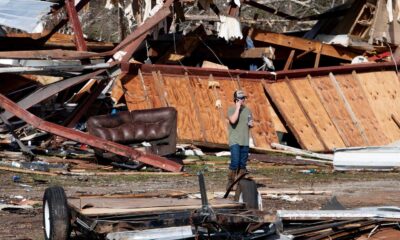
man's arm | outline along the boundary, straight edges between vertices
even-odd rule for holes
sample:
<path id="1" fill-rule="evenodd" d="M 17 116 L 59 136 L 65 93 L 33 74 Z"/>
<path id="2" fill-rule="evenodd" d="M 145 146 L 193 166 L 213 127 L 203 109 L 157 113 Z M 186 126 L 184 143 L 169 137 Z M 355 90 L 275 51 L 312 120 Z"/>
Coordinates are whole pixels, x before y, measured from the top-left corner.
<path id="1" fill-rule="evenodd" d="M 236 101 L 235 106 L 235 110 L 233 114 L 229 116 L 228 117 L 229 121 L 231 124 L 235 124 L 237 121 L 239 117 L 239 115 L 241 104 L 241 100 L 237 100 L 239 101 Z"/>

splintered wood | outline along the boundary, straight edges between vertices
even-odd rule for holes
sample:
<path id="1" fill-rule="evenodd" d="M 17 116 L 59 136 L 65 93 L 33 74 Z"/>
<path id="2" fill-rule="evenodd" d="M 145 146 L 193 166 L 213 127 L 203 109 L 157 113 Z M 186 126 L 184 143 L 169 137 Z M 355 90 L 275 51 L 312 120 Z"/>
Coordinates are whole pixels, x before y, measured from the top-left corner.
<path id="1" fill-rule="evenodd" d="M 261 79 L 206 75 L 187 74 L 167 74 L 160 72 L 140 72 L 136 75 L 127 75 L 122 80 L 125 97 L 129 110 L 174 106 L 178 112 L 178 140 L 227 145 L 228 140 L 227 131 L 227 111 L 229 106 L 233 104 L 232 93 L 238 89 L 243 89 L 249 97 L 246 103 L 252 111 L 255 125 L 251 132 L 251 136 L 255 147 L 264 148 L 270 148 L 271 143 L 278 142 L 276 132 L 285 132 L 290 131 L 303 149 L 319 152 L 329 152 L 336 148 L 362 146 L 371 146 L 384 145 L 400 139 L 400 129 L 395 120 L 400 118 L 400 86 L 398 77 L 394 71 L 387 71 L 363 73 L 331 74 L 316 77 L 308 76 L 269 82 Z"/>

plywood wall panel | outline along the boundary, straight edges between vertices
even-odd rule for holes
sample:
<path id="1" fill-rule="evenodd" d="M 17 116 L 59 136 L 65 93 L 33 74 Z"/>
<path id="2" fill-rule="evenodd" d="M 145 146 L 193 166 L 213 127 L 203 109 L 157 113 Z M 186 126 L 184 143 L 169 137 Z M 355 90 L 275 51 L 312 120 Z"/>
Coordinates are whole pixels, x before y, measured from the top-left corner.
<path id="1" fill-rule="evenodd" d="M 152 106 L 144 83 L 140 75 L 133 76 L 131 75 L 132 76 L 127 76 L 127 78 L 131 77 L 130 78 L 123 86 L 125 94 L 124 94 L 127 105 L 129 110 L 140 109 L 144 109 L 151 108 Z"/>
<path id="2" fill-rule="evenodd" d="M 347 147 L 356 146 L 363 146 L 366 144 L 363 139 L 359 130 L 354 123 L 350 115 L 345 106 L 344 102 L 337 91 L 330 78 L 327 76 L 325 77 L 313 77 L 309 79 L 310 83 L 314 86 L 315 91 L 319 96 L 328 114 L 332 120 Z"/>
<path id="3" fill-rule="evenodd" d="M 155 107 L 171 106 L 176 108 L 178 112 L 178 138 L 181 140 L 188 140 L 219 144 L 227 144 L 228 140 L 227 125 L 228 127 L 227 112 L 229 105 L 234 105 L 233 100 L 233 92 L 240 88 L 247 92 L 249 96 L 247 103 L 254 113 L 255 127 L 251 130 L 256 147 L 270 148 L 270 143 L 278 141 L 269 111 L 270 107 L 263 89 L 261 81 L 250 81 L 244 80 L 243 82 L 230 78 L 214 78 L 213 76 L 205 77 L 182 75 L 168 75 L 157 72 L 150 73 L 142 74 L 143 83 L 142 85 L 140 76 L 131 76 L 132 79 L 125 84 L 127 91 L 125 94 L 129 110 L 150 108 Z"/>
<path id="4" fill-rule="evenodd" d="M 205 141 L 209 143 L 215 143 L 222 144 L 227 143 L 226 132 L 226 123 L 221 119 L 221 115 L 218 109 L 215 105 L 214 98 L 212 94 L 213 89 L 208 87 L 209 85 L 209 78 L 193 76 L 194 77 L 190 77 L 192 83 L 194 96 L 198 105 L 199 112 L 200 116 L 200 120 L 203 132 L 205 137 Z"/>
<path id="5" fill-rule="evenodd" d="M 356 75 L 357 80 L 358 79 L 371 106 L 376 118 L 377 118 L 382 129 L 384 134 L 388 137 L 391 142 L 396 141 L 400 139 L 400 129 L 393 120 L 391 116 L 394 114 L 398 115 L 400 113 L 399 96 L 400 89 L 399 84 L 399 80 L 393 77 L 393 73 L 389 71 L 384 71 L 386 72 L 358 73 Z"/>
<path id="6" fill-rule="evenodd" d="M 365 145 L 371 145 L 376 146 L 388 144 L 390 142 L 388 138 L 383 134 L 383 131 L 367 99 L 361 86 L 358 81 L 354 78 L 352 74 L 347 74 L 345 75 L 336 75 L 336 79 L 338 82 L 346 98 L 350 105 L 352 110 L 356 116 L 363 130 L 368 141 Z"/>
<path id="7" fill-rule="evenodd" d="M 166 105 L 161 102 L 159 95 L 160 93 L 156 90 L 160 90 L 155 86 L 155 81 L 159 84 L 158 76 L 155 80 L 153 74 L 146 74 L 132 75 L 132 79 L 123 84 L 126 90 L 125 94 L 126 102 L 127 100 L 129 110 L 139 109 L 154 108 L 164 107 Z M 155 71 L 154 75 L 158 75 Z"/>
<path id="8" fill-rule="evenodd" d="M 322 152 L 327 150 L 322 143 L 318 138 L 317 134 L 314 130 L 311 125 L 298 103 L 289 86 L 286 82 L 276 82 L 278 83 L 265 84 L 264 86 L 271 98 L 273 102 L 277 107 L 279 111 L 282 115 L 290 129 L 295 136 L 302 148 L 314 151 Z"/>
<path id="9" fill-rule="evenodd" d="M 382 71 L 382 72 L 341 75 L 294 79 L 273 83 L 267 83 L 260 80 L 223 77 L 165 74 L 158 72 L 147 72 L 142 74 L 125 76 L 122 82 L 124 94 L 129 110 L 174 106 L 178 111 L 178 136 L 179 140 L 200 141 L 209 143 L 228 144 L 227 127 L 228 123 L 227 116 L 228 107 L 233 105 L 233 92 L 238 89 L 242 89 L 247 92 L 248 96 L 247 104 L 252 111 L 256 126 L 250 131 L 256 147 L 269 148 L 271 143 L 278 141 L 276 131 L 283 127 L 275 124 L 271 112 L 272 107 L 264 93 L 264 87 L 268 92 L 270 98 L 287 125 L 298 141 L 304 149 L 321 152 L 331 150 L 336 147 L 353 146 L 383 145 L 400 139 L 400 130 L 392 118 L 392 114 L 396 118 L 400 119 L 400 86 L 398 77 L 394 71 Z"/>
<path id="10" fill-rule="evenodd" d="M 163 82 L 165 90 L 165 96 L 169 105 L 176 108 L 178 112 L 178 138 L 181 140 L 189 140 L 196 139 L 199 141 L 204 141 L 205 139 L 203 134 L 201 130 L 201 123 L 197 110 L 196 112 L 197 107 L 193 97 L 194 92 L 191 81 L 185 76 L 174 76 L 162 75 Z"/>
<path id="11" fill-rule="evenodd" d="M 345 147 L 344 143 L 336 128 L 332 122 L 321 102 L 317 94 L 315 93 L 313 88 L 307 80 L 307 79 L 302 78 L 300 79 L 292 79 L 287 82 L 292 88 L 292 90 L 297 96 L 301 104 L 309 118 L 319 135 L 321 139 L 329 150 L 333 150 L 334 148 L 338 148 Z"/>

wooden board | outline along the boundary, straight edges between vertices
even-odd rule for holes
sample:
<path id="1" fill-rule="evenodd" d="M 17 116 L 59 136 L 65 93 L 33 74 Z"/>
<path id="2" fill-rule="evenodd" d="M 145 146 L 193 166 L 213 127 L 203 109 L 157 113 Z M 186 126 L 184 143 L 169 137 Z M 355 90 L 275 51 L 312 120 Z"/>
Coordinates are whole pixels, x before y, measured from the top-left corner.
<path id="1" fill-rule="evenodd" d="M 325 76 L 323 77 L 316 77 L 310 78 L 310 82 L 313 86 L 315 91 L 319 96 L 328 114 L 332 120 L 347 147 L 356 146 L 362 146 L 366 144 L 363 139 L 360 132 L 353 122 L 350 115 L 346 109 L 344 102 L 335 88 L 329 76 Z M 338 77 L 340 80 L 340 76 L 335 76 Z"/>
<path id="2" fill-rule="evenodd" d="M 352 110 L 356 116 L 363 130 L 368 141 L 366 145 L 370 145 L 375 146 L 384 145 L 390 143 L 389 139 L 385 135 L 379 123 L 377 118 L 375 116 L 362 88 L 356 78 L 349 74 L 344 75 L 336 75 L 336 79 L 340 85 L 341 88 L 346 98 L 350 105 Z"/>
<path id="3" fill-rule="evenodd" d="M 251 34 L 251 39 L 268 43 L 286 47 L 293 49 L 307 51 L 311 50 L 312 52 L 317 53 L 321 50 L 319 54 L 329 56 L 336 58 L 351 61 L 357 54 L 350 51 L 345 48 L 322 43 L 317 41 L 305 39 L 298 37 L 290 36 L 282 34 L 269 32 L 264 32 L 260 30 L 254 30 Z"/>
<path id="4" fill-rule="evenodd" d="M 314 126 L 316 131 L 319 135 L 321 140 L 327 148 L 328 150 L 332 150 L 336 148 L 346 147 L 340 136 L 335 126 L 328 115 L 323 106 L 319 98 L 310 83 L 306 79 L 302 78 L 300 79 L 292 79 L 288 82 L 293 91 L 296 95 L 306 114 Z"/>
<path id="5" fill-rule="evenodd" d="M 302 148 L 314 151 L 327 151 L 322 142 L 318 138 L 317 133 L 313 129 L 311 124 L 308 120 L 298 103 L 289 86 L 285 81 L 278 82 L 269 84 L 265 83 L 264 86 L 269 95 L 276 106 L 292 132 L 298 141 Z"/>
<path id="6" fill-rule="evenodd" d="M 174 198 L 128 198 L 118 197 L 114 198 L 110 197 L 105 198 L 103 197 L 82 197 L 80 198 L 72 198 L 68 199 L 69 206 L 85 216 L 98 216 L 122 214 L 135 213 L 148 213 L 163 212 L 181 210 L 186 210 L 201 209 L 201 199 L 192 199 L 186 198 L 182 199 Z M 208 203 L 214 208 L 231 207 L 240 207 L 242 205 L 227 199 L 211 199 Z"/>
<path id="7" fill-rule="evenodd" d="M 400 139 L 400 129 L 393 120 L 391 116 L 392 114 L 396 115 L 400 114 L 400 91 L 399 80 L 394 71 L 383 71 L 382 72 L 364 73 L 357 73 L 356 76 L 362 87 L 374 114 L 378 120 L 381 128 L 386 136 L 392 142 Z"/>

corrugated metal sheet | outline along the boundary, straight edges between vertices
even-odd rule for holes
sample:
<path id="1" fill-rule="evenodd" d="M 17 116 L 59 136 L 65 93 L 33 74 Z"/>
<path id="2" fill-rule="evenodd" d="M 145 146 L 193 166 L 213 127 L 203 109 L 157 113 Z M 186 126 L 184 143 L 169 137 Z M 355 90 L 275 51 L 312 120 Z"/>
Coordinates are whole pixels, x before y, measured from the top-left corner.
<path id="1" fill-rule="evenodd" d="M 50 8 L 54 3 L 44 1 L 34 0 L 2 0 L 0 3 L 0 24 L 9 27 L 19 29 L 25 31 L 29 33 L 39 33 L 43 31 L 43 26 L 41 20 L 44 16 L 50 12 Z"/>

